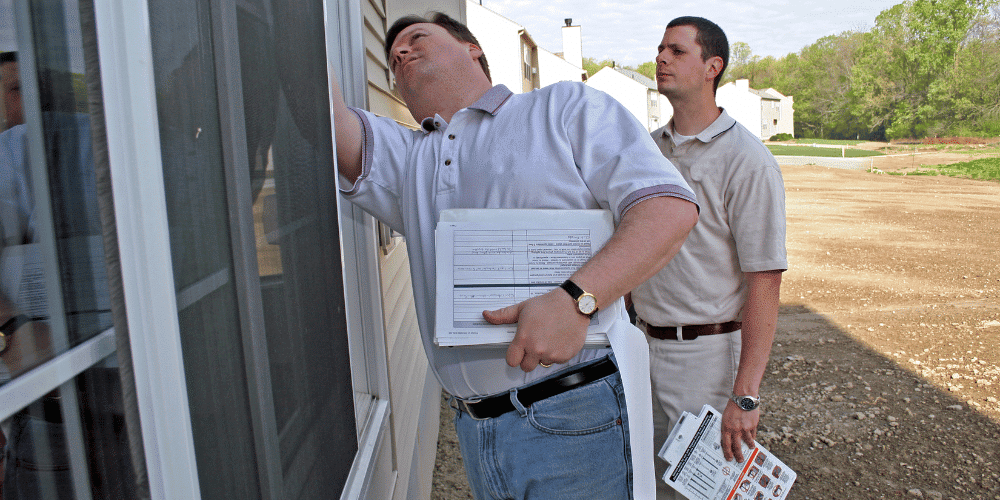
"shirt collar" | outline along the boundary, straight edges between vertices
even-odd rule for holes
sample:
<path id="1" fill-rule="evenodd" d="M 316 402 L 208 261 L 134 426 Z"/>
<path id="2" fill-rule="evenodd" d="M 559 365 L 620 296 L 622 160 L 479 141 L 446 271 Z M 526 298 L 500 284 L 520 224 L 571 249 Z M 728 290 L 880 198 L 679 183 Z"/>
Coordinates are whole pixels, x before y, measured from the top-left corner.
<path id="1" fill-rule="evenodd" d="M 695 135 L 697 139 L 704 143 L 708 143 L 732 128 L 736 124 L 736 120 L 729 115 L 724 108 L 720 108 L 720 116 L 711 124 L 707 128 Z M 672 134 L 673 128 L 673 119 L 671 119 L 666 128 L 665 126 L 662 133 L 664 138 L 669 138 L 673 140 Z"/>
<path id="2" fill-rule="evenodd" d="M 509 99 L 514 94 L 504 84 L 499 84 L 494 86 L 485 93 L 474 103 L 466 108 L 480 110 L 496 116 L 500 109 Z M 446 125 L 444 119 L 437 115 L 425 118 L 421 121 L 421 129 L 426 135 Z"/>
<path id="3" fill-rule="evenodd" d="M 495 116 L 501 108 L 513 94 L 504 84 L 498 84 L 489 90 L 475 102 L 469 108 L 482 110 Z"/>

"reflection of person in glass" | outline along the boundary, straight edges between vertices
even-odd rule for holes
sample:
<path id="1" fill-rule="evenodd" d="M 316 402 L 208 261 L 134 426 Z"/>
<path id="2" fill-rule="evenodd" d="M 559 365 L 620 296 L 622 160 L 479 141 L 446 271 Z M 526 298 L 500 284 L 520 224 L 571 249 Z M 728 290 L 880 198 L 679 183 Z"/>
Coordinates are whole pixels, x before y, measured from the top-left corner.
<path id="1" fill-rule="evenodd" d="M 0 104 L 3 110 L 1 131 L 23 123 L 24 122 L 20 88 L 21 86 L 16 52 L 2 52 L 0 56 L 0 93 Z"/>
<path id="2" fill-rule="evenodd" d="M 14 376 L 35 366 L 51 356 L 51 341 L 46 324 L 36 321 L 44 309 L 44 301 L 31 301 L 28 297 L 38 297 L 29 289 L 33 271 L 25 269 L 26 261 L 32 261 L 25 246 L 34 243 L 35 235 L 30 175 L 26 155 L 25 129 L 21 108 L 20 83 L 16 52 L 0 53 L 0 87 L 3 91 L 4 123 L 8 128 L 0 134 L 0 249 L 2 253 L 0 287 L 0 356 L 9 376 Z"/>
<path id="3" fill-rule="evenodd" d="M 0 84 L 3 88 L 5 123 L 11 127 L 0 133 L 0 360 L 4 379 L 15 377 L 52 358 L 54 354 L 50 332 L 45 316 L 47 307 L 37 246 L 33 197 L 27 145 L 26 126 L 21 115 L 20 90 L 16 54 L 6 53 L 0 58 L 3 63 Z M 46 498 L 72 498 L 72 486 L 58 389 L 16 413 L 2 426 L 5 440 L 2 494 L 3 500 Z M 80 129 L 71 115 L 61 116 L 51 112 L 46 117 L 63 132 Z M 48 92 L 42 92 L 42 111 L 49 111 L 53 103 Z M 52 90 L 51 82 L 40 82 L 41 89 Z M 43 491 L 51 491 L 55 496 L 43 495 Z"/>

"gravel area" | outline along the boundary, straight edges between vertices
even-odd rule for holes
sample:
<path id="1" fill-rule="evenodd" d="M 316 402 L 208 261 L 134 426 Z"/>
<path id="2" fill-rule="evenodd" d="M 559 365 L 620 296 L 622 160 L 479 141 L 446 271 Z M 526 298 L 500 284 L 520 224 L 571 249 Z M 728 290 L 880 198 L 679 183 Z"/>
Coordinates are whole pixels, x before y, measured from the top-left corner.
<path id="1" fill-rule="evenodd" d="M 785 274 L 777 337 L 761 394 L 765 405 L 758 439 L 800 474 L 789 499 L 866 499 L 871 498 L 1000 499 L 1000 303 L 1000 183 L 941 177 L 884 175 L 832 168 L 785 165 L 790 270 Z M 442 429 L 432 499 L 470 499 L 453 430 L 449 431 L 451 410 L 442 411 Z M 888 160 L 878 167 L 886 172 L 911 168 L 914 158 L 900 158 L 898 167 Z"/>

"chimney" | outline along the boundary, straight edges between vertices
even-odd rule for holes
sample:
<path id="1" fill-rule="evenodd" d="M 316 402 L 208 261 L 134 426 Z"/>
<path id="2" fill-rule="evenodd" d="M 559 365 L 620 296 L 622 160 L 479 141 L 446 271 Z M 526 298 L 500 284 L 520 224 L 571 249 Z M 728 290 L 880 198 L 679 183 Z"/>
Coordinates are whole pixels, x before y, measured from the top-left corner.
<path id="1" fill-rule="evenodd" d="M 563 59 L 579 68 L 582 68 L 582 36 L 580 26 L 572 26 L 572 18 L 565 18 L 565 24 L 562 28 L 563 50 Z"/>

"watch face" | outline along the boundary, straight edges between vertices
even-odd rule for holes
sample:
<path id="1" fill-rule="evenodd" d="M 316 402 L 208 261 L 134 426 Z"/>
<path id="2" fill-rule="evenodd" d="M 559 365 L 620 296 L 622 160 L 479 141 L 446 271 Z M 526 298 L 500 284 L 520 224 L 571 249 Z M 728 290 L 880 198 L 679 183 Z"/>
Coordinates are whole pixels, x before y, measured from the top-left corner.
<path id="1" fill-rule="evenodd" d="M 739 397 L 736 402 L 743 410 L 750 411 L 757 407 L 757 403 L 752 399 L 748 397 Z"/>
<path id="2" fill-rule="evenodd" d="M 584 314 L 589 315 L 594 313 L 597 309 L 597 305 L 596 298 L 592 295 L 585 293 L 578 300 L 578 307 L 580 311 Z"/>

